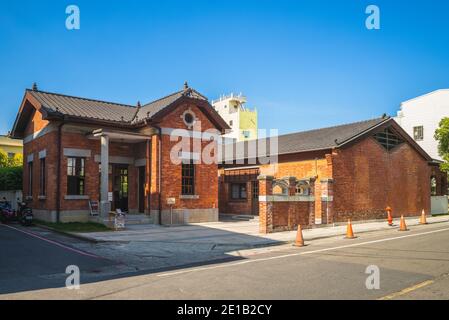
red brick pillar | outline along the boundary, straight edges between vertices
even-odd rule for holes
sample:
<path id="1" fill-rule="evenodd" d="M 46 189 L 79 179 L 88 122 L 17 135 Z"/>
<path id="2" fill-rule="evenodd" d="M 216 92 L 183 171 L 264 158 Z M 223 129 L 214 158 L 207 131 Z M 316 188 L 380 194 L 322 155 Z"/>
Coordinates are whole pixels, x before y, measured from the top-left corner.
<path id="1" fill-rule="evenodd" d="M 309 205 L 309 226 L 313 226 L 315 223 L 315 178 L 311 178 L 309 184 L 310 188 L 309 189 L 309 198 L 310 196 Z"/>
<path id="2" fill-rule="evenodd" d="M 274 177 L 270 176 L 258 176 L 259 184 L 259 232 L 265 234 L 273 232 L 273 221 L 272 202 L 269 198 L 273 193 L 273 183 Z"/>
<path id="3" fill-rule="evenodd" d="M 321 191 L 322 189 L 321 198 L 321 206 L 322 220 L 322 224 L 333 224 L 334 222 L 333 203 L 333 198 L 334 194 L 333 189 L 333 179 L 324 179 L 322 180 L 321 181 Z"/>
<path id="4" fill-rule="evenodd" d="M 288 230 L 294 230 L 298 227 L 299 221 L 297 221 L 296 206 L 292 205 L 288 205 Z M 293 197 L 296 195 L 296 191 L 297 181 L 296 177 L 289 177 L 288 180 L 288 185 L 289 183 L 288 189 L 288 193 L 289 197 Z"/>

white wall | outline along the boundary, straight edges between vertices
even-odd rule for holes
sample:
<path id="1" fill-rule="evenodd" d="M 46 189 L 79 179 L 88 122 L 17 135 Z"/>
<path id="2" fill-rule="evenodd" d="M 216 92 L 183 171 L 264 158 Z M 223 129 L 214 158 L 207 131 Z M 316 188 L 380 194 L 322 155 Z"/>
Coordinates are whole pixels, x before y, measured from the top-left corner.
<path id="1" fill-rule="evenodd" d="M 417 126 L 424 126 L 424 139 L 417 142 L 432 158 L 442 160 L 438 153 L 438 144 L 434 137 L 435 131 L 438 127 L 440 120 L 445 117 L 449 117 L 449 89 L 444 89 L 435 91 L 423 96 L 418 97 L 414 99 L 401 103 L 401 111 L 398 112 L 398 117 L 394 119 L 400 124 L 411 137 L 413 137 L 413 128 Z"/>
<path id="2" fill-rule="evenodd" d="M 448 196 L 432 196 L 431 199 L 431 214 L 443 214 L 443 213 L 447 214 L 448 212 Z"/>

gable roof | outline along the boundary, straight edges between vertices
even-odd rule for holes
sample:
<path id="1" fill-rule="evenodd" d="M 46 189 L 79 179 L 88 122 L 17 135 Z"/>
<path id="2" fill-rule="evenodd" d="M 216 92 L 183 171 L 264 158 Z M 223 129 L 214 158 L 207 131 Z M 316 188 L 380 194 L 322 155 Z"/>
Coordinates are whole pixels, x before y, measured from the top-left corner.
<path id="1" fill-rule="evenodd" d="M 399 125 L 390 117 L 383 117 L 374 119 L 342 125 L 283 135 L 276 137 L 278 140 L 278 149 L 277 153 L 272 155 L 282 155 L 334 149 L 341 147 L 370 132 L 385 125 L 395 125 L 395 129 L 401 133 L 412 146 L 429 161 L 432 160 L 423 149 L 411 139 L 407 133 L 401 129 Z M 237 143 L 232 145 L 233 151 L 231 154 L 232 157 L 228 157 L 230 145 L 223 145 L 222 150 L 222 157 L 221 161 L 248 159 L 248 146 L 251 142 L 245 141 Z M 266 146 L 267 154 L 271 154 L 270 149 L 270 137 L 257 140 L 257 145 Z M 243 155 L 237 154 L 238 150 L 243 150 Z M 256 143 L 254 140 L 252 143 Z"/>
<path id="2" fill-rule="evenodd" d="M 24 100 L 18 114 L 12 132 L 12 136 L 16 137 L 20 137 L 25 127 L 24 122 L 30 116 L 29 106 L 25 104 L 31 100 L 39 105 L 35 106 L 43 115 L 45 119 L 55 118 L 60 119 L 82 120 L 88 122 L 100 122 L 112 125 L 127 126 L 136 126 L 144 124 L 146 122 L 156 122 L 166 114 L 170 107 L 175 107 L 179 104 L 185 102 L 194 102 L 204 111 L 206 115 L 216 126 L 221 132 L 230 127 L 227 124 L 209 103 L 206 97 L 205 97 L 193 89 L 189 88 L 186 83 L 184 90 L 175 93 L 142 106 L 134 106 L 92 99 L 78 97 L 55 93 L 40 91 L 36 89 L 26 89 Z"/>
<path id="3" fill-rule="evenodd" d="M 129 105 L 115 103 L 66 95 L 32 90 L 27 89 L 26 92 L 33 96 L 41 105 L 44 110 L 50 113 L 82 118 L 86 118 L 110 121 L 119 122 L 131 122 L 135 115 L 137 108 Z"/>
<path id="4" fill-rule="evenodd" d="M 182 90 L 162 98 L 149 103 L 141 107 L 137 114 L 137 118 L 140 119 L 147 117 L 151 118 L 152 117 L 165 108 L 179 99 L 183 97 L 188 97 L 199 100 L 208 101 L 208 99 L 193 89 L 189 88 L 186 90 Z"/>

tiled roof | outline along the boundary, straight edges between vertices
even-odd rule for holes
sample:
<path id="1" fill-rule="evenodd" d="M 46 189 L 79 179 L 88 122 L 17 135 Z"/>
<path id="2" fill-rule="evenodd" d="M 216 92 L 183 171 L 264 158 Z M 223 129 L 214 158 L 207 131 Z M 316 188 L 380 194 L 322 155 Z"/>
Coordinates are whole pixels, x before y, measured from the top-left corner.
<path id="1" fill-rule="evenodd" d="M 277 137 L 278 141 L 278 155 L 304 152 L 331 149 L 340 146 L 346 142 L 375 127 L 393 119 L 386 117 L 348 124 L 319 129 L 283 135 Z M 229 152 L 223 149 L 224 160 L 248 158 L 248 142 L 240 142 L 232 146 L 236 155 L 229 157 Z M 268 154 L 270 150 L 270 138 L 266 138 L 257 140 L 257 145 L 266 146 Z M 244 150 L 244 154 L 240 156 L 236 150 Z"/>
<path id="2" fill-rule="evenodd" d="M 41 91 L 27 90 L 32 96 L 38 100 L 47 111 L 75 117 L 86 118 L 118 122 L 131 122 L 135 115 L 137 108 L 129 105 L 115 103 L 96 100 L 51 93 Z"/>
<path id="3" fill-rule="evenodd" d="M 146 118 L 150 119 L 160 111 L 182 97 L 188 97 L 207 101 L 207 99 L 196 91 L 190 88 L 187 88 L 183 90 L 152 102 L 140 107 L 97 100 L 71 96 L 34 90 L 27 90 L 32 96 L 38 100 L 47 111 L 54 113 L 75 117 L 126 123 L 133 123 Z"/>
<path id="4" fill-rule="evenodd" d="M 137 119 L 151 118 L 166 107 L 174 102 L 184 96 L 196 99 L 208 101 L 206 100 L 208 99 L 193 89 L 189 89 L 179 91 L 160 99 L 154 101 L 142 106 L 137 114 Z"/>

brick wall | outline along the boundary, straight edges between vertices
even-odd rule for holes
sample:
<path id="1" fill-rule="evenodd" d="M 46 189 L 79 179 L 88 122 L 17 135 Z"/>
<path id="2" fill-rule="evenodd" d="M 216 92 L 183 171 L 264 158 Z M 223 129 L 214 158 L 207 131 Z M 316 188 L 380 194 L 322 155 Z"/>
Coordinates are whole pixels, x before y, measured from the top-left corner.
<path id="1" fill-rule="evenodd" d="M 305 153 L 280 156 L 278 166 L 268 165 L 262 165 L 259 172 L 263 175 L 272 175 L 278 179 L 288 176 L 293 176 L 299 178 L 315 177 L 316 180 L 314 193 L 318 200 L 321 196 L 322 189 L 321 184 L 321 180 L 333 177 L 332 176 L 332 166 L 326 155 L 326 151 L 319 152 L 309 152 Z M 322 210 L 321 205 L 321 201 L 317 201 L 315 205 L 315 214 L 316 218 L 320 219 Z"/>
<path id="2" fill-rule="evenodd" d="M 296 195 L 296 185 L 297 181 L 295 177 L 290 177 L 282 180 L 288 184 L 288 194 L 282 195 L 278 195 L 273 192 L 274 186 L 278 180 L 271 176 L 265 176 L 261 175 L 259 178 L 259 190 L 260 194 L 259 209 L 259 231 L 262 233 L 267 233 L 294 230 L 300 225 L 304 228 L 309 228 L 313 223 L 315 212 L 315 202 L 312 190 L 311 196 L 300 196 Z M 311 180 L 311 189 L 314 190 L 314 180 Z"/>
<path id="3" fill-rule="evenodd" d="M 191 199 L 182 199 L 181 194 L 181 164 L 176 165 L 171 162 L 170 150 L 178 141 L 170 141 L 170 136 L 163 134 L 161 140 L 159 136 L 151 137 L 150 154 L 149 191 L 151 210 L 159 210 L 159 196 L 161 192 L 162 210 L 168 210 L 169 206 L 165 203 L 168 197 L 177 199 L 174 209 L 189 209 L 202 219 L 207 220 L 209 211 L 218 218 L 218 168 L 216 162 L 211 164 L 201 163 L 196 165 L 195 188 L 195 196 Z M 33 209 L 52 211 L 56 211 L 56 185 L 58 154 L 58 131 L 53 131 L 24 145 L 24 151 L 25 163 L 27 155 L 34 154 L 33 177 Z M 90 129 L 71 125 L 62 130 L 62 148 L 69 148 L 91 150 L 91 156 L 86 159 L 85 166 L 86 175 L 85 186 L 85 195 L 92 200 L 99 200 L 99 163 L 95 161 L 95 156 L 101 154 L 100 140 L 87 139 L 86 134 Z M 212 124 L 196 105 L 184 105 L 178 107 L 158 124 L 162 128 L 178 128 L 187 129 L 181 117 L 186 109 L 193 111 L 200 122 L 202 131 L 214 128 Z M 61 211 L 79 211 L 88 212 L 88 200 L 71 200 L 65 199 L 67 187 L 67 157 L 61 156 L 61 193 L 60 197 Z M 110 141 L 109 157 L 117 156 L 138 159 L 146 158 L 147 147 L 145 142 L 136 144 L 121 143 Z M 138 168 L 133 165 L 129 165 L 129 211 L 138 211 Z M 38 199 L 39 181 L 39 157 L 38 152 L 47 149 L 46 165 L 47 169 L 47 198 Z M 27 129 L 28 135 L 45 127 L 48 123 L 42 119 L 40 113 L 36 112 Z M 27 165 L 25 165 L 24 176 L 24 195 L 28 194 L 28 182 Z M 211 141 L 204 141 L 196 140 L 200 145 L 200 154 L 206 146 L 210 147 Z M 159 163 L 159 152 L 160 144 L 162 142 L 161 163 Z M 112 192 L 112 178 L 110 174 L 109 188 Z M 159 169 L 162 175 L 159 179 Z M 194 141 L 192 137 L 191 146 Z M 215 152 L 213 147 L 211 153 Z"/>
<path id="4" fill-rule="evenodd" d="M 170 153 L 173 147 L 179 142 L 181 138 L 175 141 L 170 141 L 170 135 L 162 135 L 162 152 L 161 156 L 162 160 L 161 180 L 162 210 L 167 210 L 171 208 L 167 205 L 167 198 L 176 198 L 176 205 L 172 208 L 177 209 L 183 208 L 190 209 L 218 209 L 218 167 L 216 161 L 212 164 L 206 164 L 203 161 L 195 166 L 195 195 L 198 197 L 194 199 L 181 199 L 181 194 L 182 186 L 181 182 L 182 168 L 182 164 L 173 164 L 170 157 Z M 183 114 L 188 108 L 192 111 L 200 122 L 202 131 L 213 129 L 213 125 L 197 106 L 193 105 L 181 105 L 175 110 L 158 125 L 162 128 L 188 129 L 182 119 Z M 212 142 L 208 141 L 191 138 L 190 143 L 193 152 L 202 152 L 204 148 Z M 200 150 L 193 150 L 194 143 L 199 143 L 201 146 Z M 156 155 L 158 151 L 157 148 L 153 150 L 153 159 L 157 158 Z M 153 186 L 158 183 L 153 180 Z M 152 207 L 157 210 L 157 207 Z"/>
<path id="5" fill-rule="evenodd" d="M 414 149 L 410 145 L 405 143 L 388 152 L 372 138 L 367 138 L 351 146 L 341 149 L 332 155 L 334 187 L 333 215 L 335 221 L 345 221 L 349 218 L 356 220 L 381 219 L 386 217 L 385 208 L 389 205 L 393 210 L 393 214 L 396 218 L 401 215 L 410 216 L 418 216 L 424 208 L 428 213 L 430 209 L 430 168 L 426 160 Z"/>

